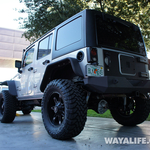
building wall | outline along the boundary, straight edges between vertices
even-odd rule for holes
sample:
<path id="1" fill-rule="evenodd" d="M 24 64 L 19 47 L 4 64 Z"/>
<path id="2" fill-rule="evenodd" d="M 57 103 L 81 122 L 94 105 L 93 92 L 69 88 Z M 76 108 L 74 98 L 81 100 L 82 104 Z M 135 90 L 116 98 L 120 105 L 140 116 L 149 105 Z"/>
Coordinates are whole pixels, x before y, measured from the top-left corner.
<path id="1" fill-rule="evenodd" d="M 9 29 L 4 28 L 0 28 L 0 59 L 21 59 L 22 57 L 22 53 L 23 49 L 25 49 L 28 45 L 29 47 L 30 42 L 28 41 L 24 38 L 22 38 L 22 36 L 23 32 L 21 31 Z"/>

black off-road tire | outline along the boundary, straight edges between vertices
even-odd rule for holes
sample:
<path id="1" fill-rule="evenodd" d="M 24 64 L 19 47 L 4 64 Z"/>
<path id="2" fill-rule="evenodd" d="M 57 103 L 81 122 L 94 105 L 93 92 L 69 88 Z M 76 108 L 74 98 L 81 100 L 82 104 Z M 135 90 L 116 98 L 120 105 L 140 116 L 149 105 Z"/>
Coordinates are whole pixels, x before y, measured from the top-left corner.
<path id="1" fill-rule="evenodd" d="M 26 115 L 30 114 L 34 107 L 32 106 L 26 106 L 28 107 L 24 107 L 22 110 L 22 112 L 25 116 Z"/>
<path id="2" fill-rule="evenodd" d="M 134 105 L 134 111 L 133 113 L 129 115 L 125 115 L 120 112 L 119 107 L 118 105 L 116 108 L 111 108 L 110 106 L 110 110 L 113 117 L 119 124 L 126 126 L 134 126 L 143 122 L 146 120 L 149 114 L 150 110 L 150 100 L 145 98 L 138 97 L 134 98 L 135 107 Z"/>
<path id="3" fill-rule="evenodd" d="M 83 129 L 85 125 L 87 114 L 86 98 L 86 94 L 82 88 L 76 84 L 69 80 L 63 79 L 57 79 L 59 80 L 54 80 L 50 82 L 45 90 L 44 95 L 42 101 L 42 116 L 45 127 L 47 131 L 53 138 L 58 139 L 64 140 L 69 139 L 78 135 Z"/>
<path id="4" fill-rule="evenodd" d="M 6 90 L 5 90 L 3 91 L 2 92 L 0 96 L 0 121 L 3 123 L 9 123 L 13 122 L 14 119 L 16 115 L 16 99 L 8 93 L 10 92 Z"/>
<path id="5" fill-rule="evenodd" d="M 22 113 L 25 115 L 26 115 L 30 114 L 32 110 L 30 109 L 27 110 L 27 109 L 23 110 L 22 109 Z"/>

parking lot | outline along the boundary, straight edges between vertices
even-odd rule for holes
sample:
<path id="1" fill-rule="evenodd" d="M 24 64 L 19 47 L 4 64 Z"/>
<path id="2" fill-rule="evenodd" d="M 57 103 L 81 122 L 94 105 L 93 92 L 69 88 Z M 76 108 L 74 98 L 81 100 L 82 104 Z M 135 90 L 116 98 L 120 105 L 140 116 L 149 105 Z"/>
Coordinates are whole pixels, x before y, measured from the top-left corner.
<path id="1" fill-rule="evenodd" d="M 143 149 L 146 150 L 150 149 L 150 145 L 148 144 L 106 144 L 104 138 L 107 137 L 119 137 L 136 138 L 143 137 L 147 139 L 150 139 L 150 122 L 146 121 L 142 124 L 139 125 L 135 127 L 126 127 L 122 126 L 117 123 L 112 119 L 102 118 L 88 117 L 87 120 L 85 127 L 81 134 L 71 140 L 63 141 L 52 139 L 48 134 L 44 127 L 40 113 L 33 112 L 29 115 L 22 115 L 21 113 L 17 113 L 17 115 L 13 123 L 9 124 L 6 124 L 0 123 L 0 150 L 18 150 L 16 149 L 23 150 L 25 149 L 48 150 L 46 149 L 55 150 L 63 149 L 68 150 L 98 150 L 102 149 L 105 150 L 109 149 L 108 150 L 112 149 L 119 150 L 123 149 L 128 150 L 134 149 L 139 150 Z"/>

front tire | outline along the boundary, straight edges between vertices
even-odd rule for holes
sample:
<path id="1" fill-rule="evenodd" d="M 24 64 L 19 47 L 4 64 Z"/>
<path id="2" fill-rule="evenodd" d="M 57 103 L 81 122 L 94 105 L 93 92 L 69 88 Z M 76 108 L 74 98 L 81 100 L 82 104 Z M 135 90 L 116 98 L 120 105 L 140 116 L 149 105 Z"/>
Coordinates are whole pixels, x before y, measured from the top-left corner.
<path id="1" fill-rule="evenodd" d="M 42 104 L 42 116 L 45 127 L 47 131 L 53 138 L 62 140 L 69 139 L 73 137 L 78 135 L 83 129 L 86 121 L 87 111 L 87 109 L 85 97 L 85 92 L 77 85 L 72 82 L 73 81 L 62 79 L 58 79 L 60 80 L 54 80 L 48 84 L 43 97 Z"/>
<path id="2" fill-rule="evenodd" d="M 131 97 L 127 99 L 127 104 L 125 110 L 124 109 L 123 103 L 124 103 L 123 99 L 118 98 L 118 100 L 113 100 L 113 108 L 111 105 L 110 110 L 112 115 L 115 120 L 120 124 L 126 126 L 134 126 L 143 122 L 146 120 L 149 114 L 150 110 L 150 100 L 143 96 L 139 97 L 131 98 Z"/>
<path id="3" fill-rule="evenodd" d="M 0 96 L 0 121 L 3 123 L 9 123 L 13 122 L 14 119 L 16 115 L 16 101 L 14 97 L 9 94 L 9 91 L 4 90 L 4 92 L 3 90 Z"/>

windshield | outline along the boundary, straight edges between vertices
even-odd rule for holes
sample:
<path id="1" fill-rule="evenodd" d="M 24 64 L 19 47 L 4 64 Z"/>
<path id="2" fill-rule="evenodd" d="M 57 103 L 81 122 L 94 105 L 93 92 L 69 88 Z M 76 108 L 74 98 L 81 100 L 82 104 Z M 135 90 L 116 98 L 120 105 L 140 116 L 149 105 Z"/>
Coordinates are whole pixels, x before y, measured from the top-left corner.
<path id="1" fill-rule="evenodd" d="M 145 55 L 145 50 L 143 40 L 140 31 L 138 27 L 134 25 L 124 21 L 120 19 L 116 19 L 109 17 L 104 16 L 104 17 L 101 15 L 97 15 L 96 17 L 97 35 L 97 39 L 98 45 L 109 47 L 126 51 L 130 51 L 142 54 L 143 55 Z"/>

